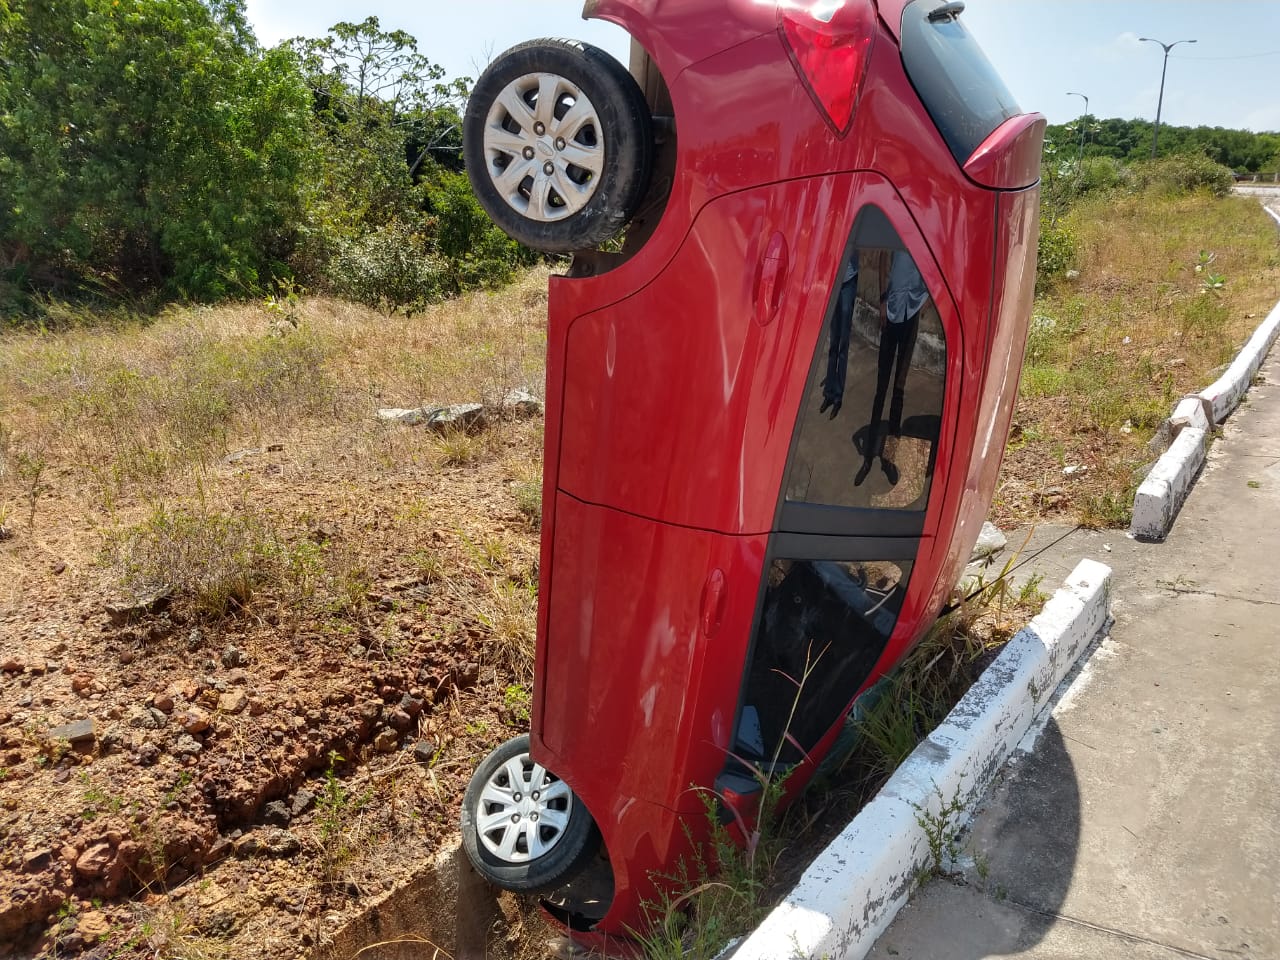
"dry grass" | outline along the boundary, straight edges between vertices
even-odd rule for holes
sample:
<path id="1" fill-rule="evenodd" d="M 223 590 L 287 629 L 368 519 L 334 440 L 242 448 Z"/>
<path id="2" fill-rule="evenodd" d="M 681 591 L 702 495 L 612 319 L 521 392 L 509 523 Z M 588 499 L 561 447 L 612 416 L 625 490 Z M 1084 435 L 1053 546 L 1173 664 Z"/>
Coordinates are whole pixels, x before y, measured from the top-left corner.
<path id="1" fill-rule="evenodd" d="M 545 270 L 534 270 L 501 292 L 479 292 L 408 318 L 329 299 L 309 299 L 291 307 L 291 323 L 281 323 L 277 310 L 255 303 L 167 311 L 156 317 L 101 326 L 71 325 L 63 332 L 8 332 L 0 336 L 0 524 L 15 537 L 0 550 L 0 592 L 21 596 L 29 567 L 51 558 L 88 568 L 105 560 L 106 576 L 124 594 L 141 596 L 169 590 L 187 597 L 201 615 L 219 617 L 263 594 L 283 611 L 358 616 L 380 557 L 366 556 L 361 527 L 401 538 L 404 556 L 417 556 L 422 580 L 454 580 L 478 590 L 474 619 L 495 637 L 495 662 L 524 675 L 532 648 L 530 547 L 508 547 L 519 559 L 514 572 L 478 566 L 464 551 L 441 549 L 431 537 L 462 515 L 490 525 L 495 507 L 529 517 L 529 497 L 514 490 L 537 474 L 540 424 L 501 423 L 480 434 L 435 436 L 375 420 L 376 408 L 497 400 L 514 388 L 541 389 L 545 348 Z M 489 480 L 467 481 L 483 468 L 508 478 L 502 503 L 468 502 L 465 493 L 444 503 L 404 496 L 427 476 L 451 476 L 488 491 Z M 508 539 L 528 538 L 528 527 Z"/>
<path id="2" fill-rule="evenodd" d="M 1146 445 L 1179 397 L 1209 385 L 1280 297 L 1280 248 L 1274 223 L 1251 198 L 1199 196 L 1149 197 L 1114 196 L 1085 200 L 1068 215 L 1064 224 L 1079 238 L 1079 278 L 1062 281 L 1037 300 L 1012 434 L 995 506 L 998 521 L 1025 522 L 1046 517 L 1069 519 L 1090 526 L 1127 525 L 1134 489 L 1152 455 Z"/>

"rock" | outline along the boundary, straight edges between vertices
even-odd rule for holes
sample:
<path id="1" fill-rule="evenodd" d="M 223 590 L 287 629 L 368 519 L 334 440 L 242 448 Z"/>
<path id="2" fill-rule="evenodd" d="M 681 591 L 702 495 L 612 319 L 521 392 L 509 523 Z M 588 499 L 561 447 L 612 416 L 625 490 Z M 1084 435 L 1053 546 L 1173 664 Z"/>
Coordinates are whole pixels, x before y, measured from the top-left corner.
<path id="1" fill-rule="evenodd" d="M 148 709 L 148 721 L 143 725 L 150 729 L 158 729 L 166 724 L 168 717 L 164 712 L 153 707 Z"/>
<path id="2" fill-rule="evenodd" d="M 152 705 L 155 709 L 167 715 L 173 712 L 174 706 L 174 701 L 171 695 L 165 694 L 160 694 L 153 698 Z"/>
<path id="3" fill-rule="evenodd" d="M 53 850 L 46 847 L 25 853 L 22 863 L 23 871 L 29 873 L 38 873 L 43 871 L 52 863 L 53 855 Z"/>
<path id="4" fill-rule="evenodd" d="M 105 842 L 101 842 L 91 846 L 80 855 L 75 862 L 76 873 L 87 880 L 97 880 L 105 878 L 114 858 L 111 845 Z"/>
<path id="5" fill-rule="evenodd" d="M 397 748 L 399 741 L 399 733 L 393 729 L 389 728 L 383 728 L 375 737 L 373 743 L 374 749 L 379 752 L 386 753 L 392 752 Z"/>
<path id="6" fill-rule="evenodd" d="M 1087 472 L 1088 468 L 1086 465 L 1075 464 L 1071 464 L 1064 467 L 1062 471 L 1064 475 L 1070 476 Z"/>
<path id="7" fill-rule="evenodd" d="M 111 924 L 105 914 L 95 910 L 82 914 L 76 926 L 76 931 L 86 942 L 91 944 L 99 939 L 107 936 L 111 931 Z"/>
<path id="8" fill-rule="evenodd" d="M 88 674 L 81 673 L 74 676 L 71 684 L 73 692 L 81 693 L 88 689 L 92 686 L 94 677 Z"/>
<path id="9" fill-rule="evenodd" d="M 201 751 L 202 747 L 201 743 L 194 737 L 189 734 L 183 734 L 174 742 L 174 752 L 180 756 L 195 756 Z"/>
<path id="10" fill-rule="evenodd" d="M 411 718 L 416 717 L 421 714 L 425 706 L 425 702 L 422 698 L 416 697 L 410 694 L 404 694 L 399 703 L 399 709 L 407 713 Z"/>
<path id="11" fill-rule="evenodd" d="M 52 566 L 52 572 L 55 576 L 60 575 L 67 569 L 66 563 L 59 561 Z"/>
<path id="12" fill-rule="evenodd" d="M 95 739 L 95 732 L 93 720 L 86 718 L 48 730 L 48 736 L 55 740 L 66 740 L 74 746 L 91 742 Z"/>
<path id="13" fill-rule="evenodd" d="M 542 402 L 535 396 L 523 390 L 512 390 L 501 400 L 500 409 L 521 418 L 528 418 L 540 415 L 543 409 Z"/>
<path id="14" fill-rule="evenodd" d="M 22 661 L 14 657 L 6 657 L 0 665 L 0 671 L 8 673 L 22 673 L 25 667 Z"/>
<path id="15" fill-rule="evenodd" d="M 218 709 L 222 712 L 230 714 L 237 714 L 244 710 L 248 703 L 248 694 L 243 690 L 238 689 L 221 695 L 218 702 Z"/>
<path id="16" fill-rule="evenodd" d="M 242 667 L 247 665 L 248 659 L 244 652 L 233 645 L 228 645 L 222 652 L 221 659 L 224 666 L 228 668 Z"/>
<path id="17" fill-rule="evenodd" d="M 161 752 L 158 746 L 150 741 L 141 745 L 137 751 L 137 759 L 140 765 L 147 766 L 154 765 L 160 758 Z"/>
<path id="18" fill-rule="evenodd" d="M 161 612 L 167 609 L 171 601 L 171 595 L 165 591 L 151 596 L 107 605 L 105 609 L 113 625 L 123 626 L 142 618 L 147 615 Z"/>
<path id="19" fill-rule="evenodd" d="M 304 788 L 298 790 L 293 799 L 290 810 L 293 817 L 299 816 L 307 811 L 314 803 L 316 799 L 316 795 L 312 792 Z"/>
<path id="20" fill-rule="evenodd" d="M 208 731 L 211 725 L 208 713 L 200 707 L 191 706 L 178 713 L 176 719 L 184 731 L 189 734 L 202 733 Z"/>
<path id="21" fill-rule="evenodd" d="M 413 754 L 416 761 L 426 764 L 430 764 L 434 757 L 437 749 L 435 744 L 429 741 L 423 740 L 415 744 L 413 750 Z"/>
<path id="22" fill-rule="evenodd" d="M 1071 280 L 1078 279 L 1080 275 L 1080 271 L 1075 269 L 1068 269 L 1065 274 L 1066 279 Z"/>
<path id="23" fill-rule="evenodd" d="M 377 411 L 377 418 L 386 422 L 397 422 L 408 426 L 423 425 L 437 433 L 459 430 L 467 432 L 476 432 L 487 427 L 487 415 L 484 405 L 479 403 L 464 403 L 441 407 L 425 407 L 416 409 L 386 408 Z"/>
<path id="24" fill-rule="evenodd" d="M 288 857 L 301 851 L 301 844 L 297 837 L 282 828 L 268 827 L 251 832 L 237 839 L 234 844 L 236 854 L 242 856 L 257 856 Z"/>
<path id="25" fill-rule="evenodd" d="M 292 818 L 292 811 L 281 801 L 277 800 L 267 804 L 263 812 L 263 821 L 268 824 L 280 827 L 286 827 Z"/>
<path id="26" fill-rule="evenodd" d="M 391 711 L 388 720 L 391 727 L 398 732 L 402 733 L 408 730 L 412 723 L 412 717 L 405 711 L 397 707 Z"/>
<path id="27" fill-rule="evenodd" d="M 971 562 L 992 557 L 1003 550 L 1007 544 L 1007 538 L 995 525 L 987 520 L 983 525 L 971 556 Z"/>
<path id="28" fill-rule="evenodd" d="M 224 836 L 219 835 L 213 844 L 208 850 L 205 855 L 205 860 L 206 864 L 211 864 L 219 862 L 231 853 L 233 849 L 233 845 L 231 840 Z"/>

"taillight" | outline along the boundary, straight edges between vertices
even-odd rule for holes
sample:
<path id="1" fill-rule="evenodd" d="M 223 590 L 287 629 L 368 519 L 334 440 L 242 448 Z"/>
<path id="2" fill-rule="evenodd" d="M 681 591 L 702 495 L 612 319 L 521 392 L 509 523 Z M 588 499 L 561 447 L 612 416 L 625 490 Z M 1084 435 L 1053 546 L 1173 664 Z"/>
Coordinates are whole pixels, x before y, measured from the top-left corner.
<path id="1" fill-rule="evenodd" d="M 781 32 L 787 49 L 804 85 L 835 132 L 842 136 L 849 131 L 859 90 L 868 63 L 875 32 L 876 14 L 872 0 L 783 0 L 779 5 Z"/>

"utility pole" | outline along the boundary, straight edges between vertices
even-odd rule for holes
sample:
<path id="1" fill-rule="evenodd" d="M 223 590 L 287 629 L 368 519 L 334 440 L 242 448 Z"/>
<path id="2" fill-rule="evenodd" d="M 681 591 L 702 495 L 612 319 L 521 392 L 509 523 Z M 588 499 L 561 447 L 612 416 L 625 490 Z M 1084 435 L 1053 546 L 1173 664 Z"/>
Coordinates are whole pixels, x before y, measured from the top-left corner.
<path id="1" fill-rule="evenodd" d="M 1082 163 L 1085 144 L 1086 117 L 1088 116 L 1088 104 L 1089 100 L 1088 96 L 1081 93 L 1069 92 L 1066 95 L 1082 97 L 1084 104 L 1080 122 L 1081 129 L 1080 134 L 1080 143 L 1078 155 L 1078 170 Z"/>
<path id="2" fill-rule="evenodd" d="M 1170 50 L 1179 43 L 1196 43 L 1195 39 L 1174 41 L 1173 43 L 1166 44 L 1161 41 L 1151 38 L 1141 37 L 1140 42 L 1154 42 L 1160 45 L 1164 51 L 1164 56 L 1156 118 L 1153 133 L 1153 139 L 1151 159 L 1155 160 L 1158 139 L 1164 87 L 1167 68 L 1167 62 Z"/>

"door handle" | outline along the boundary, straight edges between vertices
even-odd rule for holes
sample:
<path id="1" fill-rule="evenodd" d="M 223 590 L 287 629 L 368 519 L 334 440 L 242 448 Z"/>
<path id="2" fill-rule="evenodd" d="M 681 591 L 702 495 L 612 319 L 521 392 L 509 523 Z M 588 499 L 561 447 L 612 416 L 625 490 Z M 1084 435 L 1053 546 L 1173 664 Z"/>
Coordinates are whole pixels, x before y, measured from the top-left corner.
<path id="1" fill-rule="evenodd" d="M 779 310 L 788 267 L 788 252 L 785 237 L 779 232 L 774 232 L 767 243 L 760 266 L 755 294 L 755 320 L 761 326 L 765 326 L 773 320 Z"/>

